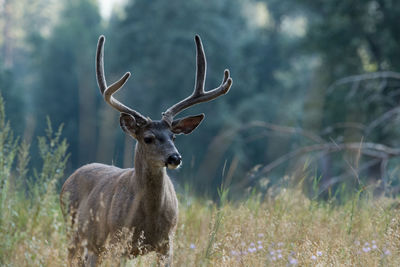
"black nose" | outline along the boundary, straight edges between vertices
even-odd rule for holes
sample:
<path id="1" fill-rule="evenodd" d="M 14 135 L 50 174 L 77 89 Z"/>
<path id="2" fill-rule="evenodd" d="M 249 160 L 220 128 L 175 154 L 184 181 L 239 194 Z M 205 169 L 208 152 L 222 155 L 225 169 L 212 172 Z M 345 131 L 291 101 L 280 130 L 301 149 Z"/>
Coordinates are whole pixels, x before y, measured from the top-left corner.
<path id="1" fill-rule="evenodd" d="M 182 159 L 180 155 L 176 153 L 171 155 L 170 155 L 167 160 L 167 164 L 178 166 L 181 162 L 181 158 Z"/>

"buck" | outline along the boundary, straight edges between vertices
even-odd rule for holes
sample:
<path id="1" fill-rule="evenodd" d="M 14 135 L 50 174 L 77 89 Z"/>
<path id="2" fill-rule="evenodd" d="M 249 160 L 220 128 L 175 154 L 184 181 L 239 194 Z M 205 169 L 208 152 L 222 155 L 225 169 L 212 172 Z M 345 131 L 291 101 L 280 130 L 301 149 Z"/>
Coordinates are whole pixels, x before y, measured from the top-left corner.
<path id="1" fill-rule="evenodd" d="M 77 263 L 86 266 L 96 266 L 101 263 L 102 257 L 107 251 L 107 244 L 116 246 L 123 245 L 123 256 L 132 257 L 154 251 L 158 254 L 159 264 L 171 265 L 172 259 L 172 243 L 178 216 L 178 203 L 174 187 L 165 169 L 177 169 L 181 164 L 181 156 L 174 144 L 175 135 L 191 133 L 203 120 L 204 114 L 177 119 L 173 118 L 182 111 L 196 104 L 212 100 L 228 92 L 232 84 L 229 70 L 225 70 L 223 80 L 220 86 L 209 91 L 204 91 L 204 85 L 206 74 L 206 60 L 201 39 L 197 34 L 195 38 L 196 47 L 197 67 L 194 91 L 190 96 L 175 104 L 162 113 L 161 120 L 154 121 L 142 115 L 138 112 L 126 106 L 114 98 L 113 94 L 123 86 L 130 76 L 129 72 L 112 85 L 107 86 L 104 73 L 103 52 L 105 37 L 100 35 L 97 47 L 96 60 L 96 74 L 98 85 L 106 103 L 120 112 L 120 126 L 125 133 L 136 139 L 134 162 L 134 168 L 123 169 L 113 166 L 96 163 L 86 165 L 78 169 L 67 179 L 62 188 L 60 200 L 64 216 L 70 223 L 68 260 L 70 265 Z M 122 240 L 122 233 L 128 233 L 129 241 Z"/>

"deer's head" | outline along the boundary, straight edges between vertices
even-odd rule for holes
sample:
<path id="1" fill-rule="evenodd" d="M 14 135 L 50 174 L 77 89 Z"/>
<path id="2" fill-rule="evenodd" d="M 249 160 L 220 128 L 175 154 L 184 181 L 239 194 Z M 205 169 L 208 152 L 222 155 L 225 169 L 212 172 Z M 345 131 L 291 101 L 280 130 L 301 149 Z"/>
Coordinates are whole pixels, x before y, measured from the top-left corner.
<path id="1" fill-rule="evenodd" d="M 113 94 L 123 86 L 130 76 L 128 71 L 120 80 L 109 86 L 107 86 L 104 73 L 103 50 L 105 40 L 105 36 L 100 36 L 98 43 L 96 57 L 96 71 L 97 81 L 101 92 L 106 102 L 115 109 L 120 112 L 120 126 L 125 132 L 138 141 L 138 149 L 140 149 L 145 160 L 152 165 L 162 167 L 166 166 L 171 169 L 177 168 L 181 163 L 181 156 L 175 146 L 174 143 L 175 136 L 179 134 L 189 134 L 200 124 L 204 117 L 204 114 L 196 115 L 178 119 L 173 118 L 180 112 L 198 103 L 210 101 L 228 92 L 232 84 L 232 78 L 230 77 L 229 70 L 224 70 L 224 77 L 220 86 L 207 92 L 204 91 L 204 85 L 206 73 L 206 60 L 202 43 L 200 38 L 197 34 L 195 37 L 197 60 L 197 68 L 195 85 L 193 93 L 188 97 L 177 103 L 162 113 L 161 120 L 154 121 L 149 118 L 142 115 L 138 112 L 126 106 L 114 98 Z"/>

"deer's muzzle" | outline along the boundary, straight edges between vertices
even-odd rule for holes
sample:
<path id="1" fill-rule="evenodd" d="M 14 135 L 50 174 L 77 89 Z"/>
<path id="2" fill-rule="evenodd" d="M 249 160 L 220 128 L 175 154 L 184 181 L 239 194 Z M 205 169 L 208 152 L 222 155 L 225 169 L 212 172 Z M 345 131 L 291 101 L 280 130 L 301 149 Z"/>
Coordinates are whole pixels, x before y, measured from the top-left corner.
<path id="1" fill-rule="evenodd" d="M 180 154 L 176 153 L 175 153 L 171 155 L 170 155 L 167 160 L 166 165 L 167 168 L 171 169 L 175 169 L 180 166 L 181 162 L 182 162 L 182 158 Z"/>

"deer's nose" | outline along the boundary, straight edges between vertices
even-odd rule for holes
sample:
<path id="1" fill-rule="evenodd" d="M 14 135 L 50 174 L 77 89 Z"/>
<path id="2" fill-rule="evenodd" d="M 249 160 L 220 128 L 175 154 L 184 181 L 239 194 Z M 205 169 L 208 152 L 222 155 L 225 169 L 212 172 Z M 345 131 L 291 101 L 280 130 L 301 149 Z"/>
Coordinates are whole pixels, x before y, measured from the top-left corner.
<path id="1" fill-rule="evenodd" d="M 176 166 L 180 165 L 182 159 L 180 154 L 176 153 L 171 155 L 170 155 L 167 160 L 167 164 L 169 165 L 173 165 Z"/>

